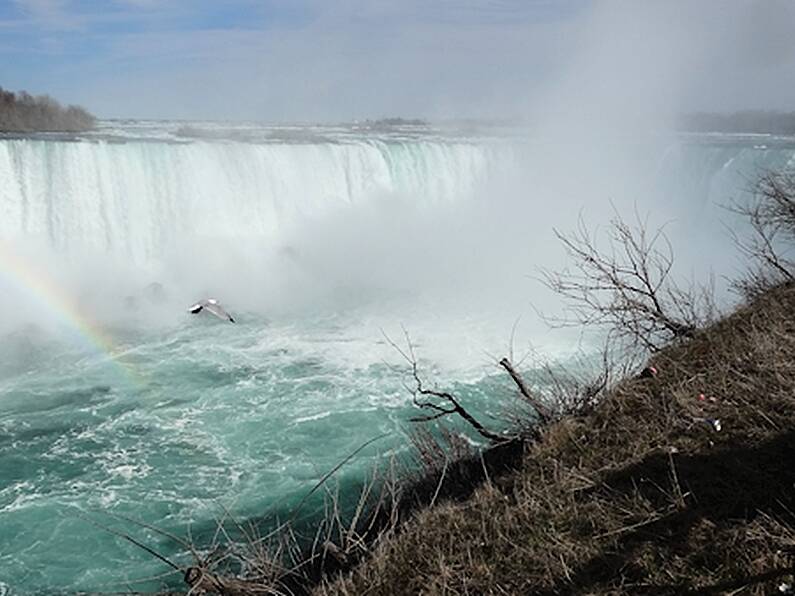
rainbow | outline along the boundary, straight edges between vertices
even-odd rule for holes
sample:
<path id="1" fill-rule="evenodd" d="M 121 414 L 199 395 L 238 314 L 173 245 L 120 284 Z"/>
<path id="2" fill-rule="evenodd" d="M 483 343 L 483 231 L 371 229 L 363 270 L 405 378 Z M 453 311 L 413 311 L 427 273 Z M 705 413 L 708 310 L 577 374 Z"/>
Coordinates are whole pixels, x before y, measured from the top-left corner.
<path id="1" fill-rule="evenodd" d="M 81 311 L 75 300 L 43 269 L 21 255 L 11 247 L 0 240 L 0 277 L 27 296 L 57 320 L 62 327 L 69 331 L 70 337 L 107 361 L 119 375 L 120 381 L 138 386 L 143 385 L 143 380 L 137 372 L 118 358 L 114 339 Z"/>

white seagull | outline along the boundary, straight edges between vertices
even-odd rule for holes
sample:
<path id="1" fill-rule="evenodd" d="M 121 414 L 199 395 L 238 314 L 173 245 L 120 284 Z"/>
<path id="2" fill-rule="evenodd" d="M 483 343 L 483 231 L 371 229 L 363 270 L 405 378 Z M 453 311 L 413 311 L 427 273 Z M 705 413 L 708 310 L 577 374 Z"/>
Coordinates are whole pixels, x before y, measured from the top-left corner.
<path id="1" fill-rule="evenodd" d="M 216 299 L 211 298 L 202 300 L 191 306 L 188 310 L 191 314 L 199 314 L 203 309 L 219 318 L 235 323 L 234 318 L 220 305 Z"/>

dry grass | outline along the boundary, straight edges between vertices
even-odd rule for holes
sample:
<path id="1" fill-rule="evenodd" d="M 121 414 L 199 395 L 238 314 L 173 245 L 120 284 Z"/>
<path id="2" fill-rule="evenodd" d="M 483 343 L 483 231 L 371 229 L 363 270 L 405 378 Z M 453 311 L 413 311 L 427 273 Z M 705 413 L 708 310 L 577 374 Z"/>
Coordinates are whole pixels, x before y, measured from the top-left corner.
<path id="1" fill-rule="evenodd" d="M 650 379 L 629 379 L 616 386 L 591 413 L 554 423 L 520 460 L 513 471 L 501 476 L 485 474 L 479 486 L 464 500 L 437 496 L 435 507 L 421 509 L 398 531 L 377 542 L 363 563 L 338 579 L 328 579 L 314 590 L 321 595 L 400 594 L 651 594 L 695 593 L 716 594 L 773 594 L 782 582 L 792 582 L 795 548 L 795 288 L 791 285 L 778 288 L 684 343 L 658 352 L 651 362 L 660 372 Z"/>

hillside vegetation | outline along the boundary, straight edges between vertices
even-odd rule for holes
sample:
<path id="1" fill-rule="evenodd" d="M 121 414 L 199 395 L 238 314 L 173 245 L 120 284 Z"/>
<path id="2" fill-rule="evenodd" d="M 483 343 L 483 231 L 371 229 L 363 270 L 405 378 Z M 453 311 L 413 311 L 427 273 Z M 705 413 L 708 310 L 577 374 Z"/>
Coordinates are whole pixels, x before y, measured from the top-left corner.
<path id="1" fill-rule="evenodd" d="M 93 129 L 96 121 L 95 117 L 82 108 L 77 106 L 62 107 L 56 100 L 46 95 L 33 96 L 24 91 L 17 93 L 5 90 L 0 87 L 0 132 L 79 132 Z"/>
<path id="2" fill-rule="evenodd" d="M 792 583 L 795 552 L 795 285 L 789 284 L 767 292 L 750 305 L 701 332 L 688 343 L 662 350 L 650 362 L 659 371 L 656 377 L 628 379 L 616 386 L 591 413 L 564 419 L 546 429 L 541 440 L 529 446 L 516 471 L 483 483 L 470 498 L 421 511 L 400 533 L 380 543 L 366 562 L 343 578 L 317 588 L 317 595 L 465 594 L 729 594 L 772 594 Z"/>

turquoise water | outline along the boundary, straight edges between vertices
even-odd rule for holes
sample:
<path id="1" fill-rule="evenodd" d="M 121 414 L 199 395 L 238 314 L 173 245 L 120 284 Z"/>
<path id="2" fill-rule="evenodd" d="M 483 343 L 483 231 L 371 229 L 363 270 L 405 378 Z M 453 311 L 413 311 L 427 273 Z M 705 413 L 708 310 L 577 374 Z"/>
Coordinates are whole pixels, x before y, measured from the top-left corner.
<path id="1" fill-rule="evenodd" d="M 242 519 L 280 513 L 284 516 L 323 474 L 372 437 L 386 435 L 342 469 L 340 480 L 361 478 L 392 451 L 401 450 L 408 417 L 414 413 L 404 383 L 407 379 L 374 327 L 369 335 L 336 316 L 308 321 L 269 321 L 243 312 L 235 325 L 199 316 L 161 332 L 118 332 L 119 343 L 112 356 L 86 352 L 28 332 L 3 343 L 3 361 L 16 357 L 16 373 L 6 370 L 0 384 L 4 402 L 0 416 L 0 581 L 14 593 L 47 592 L 59 587 L 84 590 L 126 589 L 127 581 L 137 589 L 153 589 L 160 584 L 134 581 L 168 571 L 163 564 L 116 536 L 90 523 L 87 518 L 131 532 L 171 557 L 181 549 L 151 532 L 109 515 L 125 515 L 183 535 L 203 535 L 227 507 Z M 487 380 L 457 385 L 458 392 L 484 414 L 501 415 L 500 392 L 507 397 L 508 387 Z M 484 408 L 483 388 L 489 389 L 489 406 Z"/>

